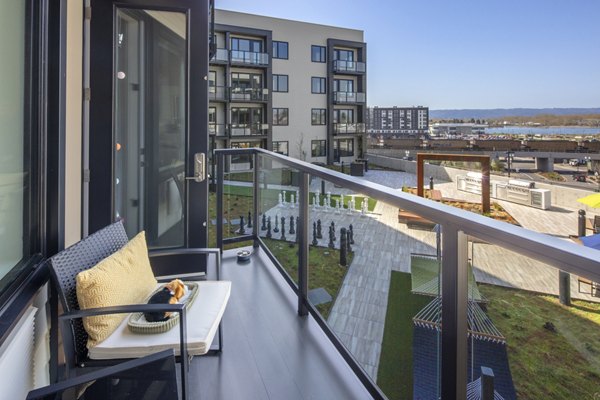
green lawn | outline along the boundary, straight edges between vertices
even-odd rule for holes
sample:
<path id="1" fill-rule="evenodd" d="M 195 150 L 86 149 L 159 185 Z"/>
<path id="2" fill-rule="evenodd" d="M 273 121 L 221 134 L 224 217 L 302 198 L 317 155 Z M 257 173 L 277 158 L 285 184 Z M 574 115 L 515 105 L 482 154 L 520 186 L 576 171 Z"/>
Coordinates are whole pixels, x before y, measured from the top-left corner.
<path id="1" fill-rule="evenodd" d="M 600 304 L 574 300 L 572 308 L 560 305 L 556 297 L 488 285 L 480 285 L 481 292 L 489 299 L 488 314 L 494 323 L 507 339 L 509 360 L 511 371 L 519 399 L 594 399 L 600 391 Z M 544 328 L 545 322 L 551 322 L 556 328 L 556 333 Z"/>
<path id="2" fill-rule="evenodd" d="M 333 299 L 330 303 L 323 304 L 316 307 L 323 317 L 327 318 L 336 298 L 348 268 L 339 265 L 339 250 L 320 247 L 310 246 L 309 253 L 309 289 L 322 287 L 331 295 Z M 263 241 L 286 270 L 293 280 L 297 283 L 298 271 L 297 264 L 298 266 L 297 245 L 290 247 L 288 242 L 283 242 L 279 240 L 263 238 Z M 349 254 L 347 258 L 348 266 L 352 261 L 353 255 Z"/>
<path id="3" fill-rule="evenodd" d="M 411 294 L 411 274 L 392 271 L 389 292 L 384 334 L 377 378 L 377 383 L 389 399 L 412 399 L 413 386 L 412 357 L 413 324 L 412 318 L 434 298 Z"/>

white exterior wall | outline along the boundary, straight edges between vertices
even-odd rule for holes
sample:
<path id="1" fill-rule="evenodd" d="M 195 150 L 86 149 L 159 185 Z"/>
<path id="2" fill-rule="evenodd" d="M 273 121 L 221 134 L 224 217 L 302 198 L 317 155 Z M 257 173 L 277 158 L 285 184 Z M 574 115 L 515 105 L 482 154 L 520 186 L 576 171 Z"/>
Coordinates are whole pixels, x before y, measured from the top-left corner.
<path id="1" fill-rule="evenodd" d="M 272 59 L 272 74 L 288 75 L 288 93 L 272 92 L 272 108 L 289 108 L 289 126 L 272 126 L 273 141 L 288 141 L 289 156 L 303 160 L 302 152 L 306 155 L 306 161 L 326 163 L 326 157 L 311 157 L 311 140 L 327 140 L 327 125 L 311 126 L 311 108 L 327 109 L 327 94 L 311 94 L 311 77 L 327 77 L 327 67 L 330 60 L 325 63 L 311 62 L 311 45 L 327 46 L 327 39 L 332 38 L 360 42 L 364 41 L 363 31 L 288 20 L 222 10 L 216 10 L 214 22 L 221 24 L 246 27 L 272 31 L 272 40 L 288 42 L 288 59 Z M 349 161 L 357 157 L 358 141 L 355 139 L 355 157 L 343 157 L 344 161 Z M 357 78 L 349 75 L 348 79 L 353 79 L 355 87 Z M 335 108 L 357 108 L 353 106 L 341 106 Z"/>

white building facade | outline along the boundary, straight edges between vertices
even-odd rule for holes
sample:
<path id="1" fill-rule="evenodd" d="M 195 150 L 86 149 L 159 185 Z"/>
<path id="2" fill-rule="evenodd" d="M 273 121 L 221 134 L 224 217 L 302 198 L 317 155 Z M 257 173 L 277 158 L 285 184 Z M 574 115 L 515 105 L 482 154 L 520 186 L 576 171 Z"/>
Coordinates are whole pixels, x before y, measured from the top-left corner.
<path id="1" fill-rule="evenodd" d="M 212 148 L 231 148 L 261 147 L 307 161 L 331 164 L 337 162 L 349 162 L 362 157 L 365 148 L 366 96 L 366 47 L 362 31 L 221 10 L 216 10 L 215 17 L 216 56 L 211 60 L 209 76 L 210 90 L 209 127 Z M 247 160 L 239 159 L 239 169 L 243 169 Z M 236 160 L 232 160 L 232 169 L 236 169 Z"/>

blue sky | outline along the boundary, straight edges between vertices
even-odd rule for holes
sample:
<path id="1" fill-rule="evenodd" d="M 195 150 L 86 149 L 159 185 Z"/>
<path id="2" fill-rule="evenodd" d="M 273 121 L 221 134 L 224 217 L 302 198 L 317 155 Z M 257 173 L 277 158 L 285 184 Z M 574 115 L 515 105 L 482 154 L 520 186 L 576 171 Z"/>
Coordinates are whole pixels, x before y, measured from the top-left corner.
<path id="1" fill-rule="evenodd" d="M 577 107 L 600 107 L 600 0 L 429 0 L 396 1 L 392 0 L 352 1 L 330 0 L 216 0 L 217 8 L 352 28 L 364 30 L 368 49 L 368 104 L 381 106 L 426 105 L 433 109 L 450 108 Z"/>

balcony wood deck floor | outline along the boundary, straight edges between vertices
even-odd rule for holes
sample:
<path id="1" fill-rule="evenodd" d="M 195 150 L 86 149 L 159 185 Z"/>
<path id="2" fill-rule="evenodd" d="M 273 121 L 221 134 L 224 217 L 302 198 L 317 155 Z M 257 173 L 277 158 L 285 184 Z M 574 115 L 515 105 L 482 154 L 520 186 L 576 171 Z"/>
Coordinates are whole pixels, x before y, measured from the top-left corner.
<path id="1" fill-rule="evenodd" d="M 298 317 L 297 312 L 297 298 L 263 251 L 257 249 L 249 264 L 236 263 L 236 250 L 225 251 L 223 259 L 222 279 L 232 281 L 232 293 L 223 321 L 224 348 L 222 354 L 194 357 L 190 367 L 190 399 L 365 399 L 372 398 L 312 317 Z"/>

